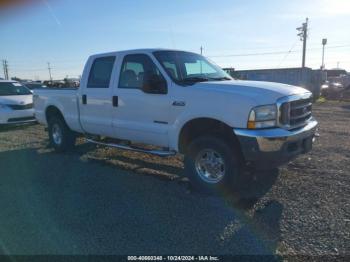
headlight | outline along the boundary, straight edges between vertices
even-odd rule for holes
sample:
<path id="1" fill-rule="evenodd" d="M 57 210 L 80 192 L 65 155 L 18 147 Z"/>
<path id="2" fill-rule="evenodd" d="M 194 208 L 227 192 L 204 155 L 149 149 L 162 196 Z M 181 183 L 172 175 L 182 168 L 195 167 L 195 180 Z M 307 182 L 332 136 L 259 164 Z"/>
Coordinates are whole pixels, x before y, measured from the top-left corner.
<path id="1" fill-rule="evenodd" d="M 272 127 L 276 126 L 277 113 L 277 109 L 276 105 L 265 105 L 263 106 L 259 106 L 252 109 L 249 115 L 248 123 L 247 125 L 248 129 L 255 129 Z"/>

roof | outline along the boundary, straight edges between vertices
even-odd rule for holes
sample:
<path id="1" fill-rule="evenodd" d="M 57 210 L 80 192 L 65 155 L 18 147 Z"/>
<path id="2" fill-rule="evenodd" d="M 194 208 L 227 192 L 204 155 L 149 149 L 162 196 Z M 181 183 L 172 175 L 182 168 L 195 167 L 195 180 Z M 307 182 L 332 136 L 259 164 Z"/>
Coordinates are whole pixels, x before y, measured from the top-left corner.
<path id="1" fill-rule="evenodd" d="M 91 55 L 91 57 L 98 56 L 103 56 L 120 54 L 129 53 L 151 53 L 157 51 L 176 51 L 185 52 L 189 52 L 191 51 L 173 49 L 161 48 L 146 48 L 142 49 L 136 49 L 124 50 L 108 52 L 103 53 L 99 53 Z"/>

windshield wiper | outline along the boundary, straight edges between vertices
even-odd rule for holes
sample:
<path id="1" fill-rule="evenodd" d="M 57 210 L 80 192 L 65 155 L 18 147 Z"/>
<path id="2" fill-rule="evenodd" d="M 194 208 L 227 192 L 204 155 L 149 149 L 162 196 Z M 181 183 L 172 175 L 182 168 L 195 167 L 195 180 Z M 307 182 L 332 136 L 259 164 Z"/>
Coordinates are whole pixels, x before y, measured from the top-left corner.
<path id="1" fill-rule="evenodd" d="M 181 80 L 183 82 L 204 82 L 209 81 L 209 78 L 203 77 L 188 77 Z"/>
<path id="2" fill-rule="evenodd" d="M 233 80 L 231 78 L 227 77 L 213 77 L 208 79 L 212 80 L 216 80 L 220 81 L 227 80 Z"/>

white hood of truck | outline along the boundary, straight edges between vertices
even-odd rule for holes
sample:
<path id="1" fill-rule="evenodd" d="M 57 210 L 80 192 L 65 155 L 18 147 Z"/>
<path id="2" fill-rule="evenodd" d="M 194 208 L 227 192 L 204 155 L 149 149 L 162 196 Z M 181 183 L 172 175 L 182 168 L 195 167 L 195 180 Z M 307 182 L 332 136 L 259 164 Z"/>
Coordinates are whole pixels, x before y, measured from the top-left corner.
<path id="1" fill-rule="evenodd" d="M 220 81 L 204 82 L 196 83 L 193 87 L 210 91 L 224 92 L 244 96 L 246 96 L 258 101 L 262 104 L 265 103 L 274 103 L 278 99 L 282 97 L 298 94 L 303 94 L 311 91 L 309 91 L 301 87 L 294 86 L 285 84 L 272 82 L 255 81 L 234 80 L 230 81 Z"/>
<path id="2" fill-rule="evenodd" d="M 25 105 L 33 103 L 33 95 L 12 95 L 10 96 L 0 96 L 0 104 L 13 105 Z"/>

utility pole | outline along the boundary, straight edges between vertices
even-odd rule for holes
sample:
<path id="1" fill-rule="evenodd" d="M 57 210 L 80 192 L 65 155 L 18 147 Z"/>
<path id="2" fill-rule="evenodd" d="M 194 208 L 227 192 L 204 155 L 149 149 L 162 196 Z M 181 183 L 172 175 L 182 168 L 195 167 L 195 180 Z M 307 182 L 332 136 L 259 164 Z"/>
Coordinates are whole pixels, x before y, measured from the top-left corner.
<path id="1" fill-rule="evenodd" d="M 322 40 L 323 49 L 322 54 L 322 61 L 321 70 L 324 70 L 325 69 L 324 58 L 325 45 L 327 44 L 327 39 L 325 38 L 323 39 Z"/>
<path id="2" fill-rule="evenodd" d="M 7 60 L 3 60 L 3 66 L 4 76 L 7 81 L 9 79 L 8 68 L 8 64 Z"/>
<path id="3" fill-rule="evenodd" d="M 4 64 L 6 72 L 6 77 L 4 78 L 8 80 L 9 79 L 8 66 L 8 61 L 6 60 L 5 59 Z"/>
<path id="4" fill-rule="evenodd" d="M 50 62 L 47 62 L 48 66 L 48 68 L 50 80 L 52 83 L 52 78 L 51 71 Z"/>
<path id="5" fill-rule="evenodd" d="M 203 71 L 202 66 L 202 62 L 200 59 L 200 73 L 204 72 Z M 201 45 L 200 50 L 200 54 L 203 55 L 203 48 Z"/>
<path id="6" fill-rule="evenodd" d="M 298 36 L 299 36 L 301 41 L 303 41 L 303 49 L 302 64 L 302 68 L 306 67 L 305 66 L 306 52 L 306 45 L 308 34 L 308 18 L 306 18 L 306 22 L 302 24 L 302 26 L 297 28 L 298 32 L 299 30 Z"/>
<path id="7" fill-rule="evenodd" d="M 3 68 L 4 77 L 6 80 L 6 73 L 5 60 L 2 60 L 2 64 Z"/>

